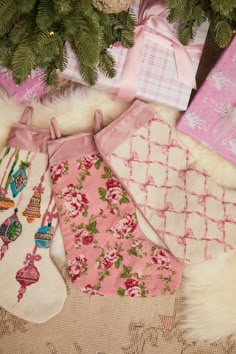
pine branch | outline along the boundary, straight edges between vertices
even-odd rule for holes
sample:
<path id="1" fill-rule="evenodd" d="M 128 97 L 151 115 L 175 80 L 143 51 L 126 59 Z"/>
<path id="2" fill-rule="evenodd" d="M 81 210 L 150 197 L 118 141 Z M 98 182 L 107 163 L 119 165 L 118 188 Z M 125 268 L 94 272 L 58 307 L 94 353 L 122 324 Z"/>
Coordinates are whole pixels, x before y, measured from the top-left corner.
<path id="1" fill-rule="evenodd" d="M 84 65 L 81 61 L 80 64 L 80 72 L 83 79 L 85 83 L 87 83 L 91 86 L 95 85 L 97 80 L 98 75 L 96 66 L 90 66 Z"/>
<path id="2" fill-rule="evenodd" d="M 115 65 L 115 61 L 110 53 L 106 50 L 105 50 L 101 52 L 100 59 L 98 66 L 102 73 L 106 75 L 107 77 L 111 78 L 115 77 L 116 73 Z"/>
<path id="3" fill-rule="evenodd" d="M 53 6 L 57 13 L 61 16 L 66 16 L 73 11 L 73 5 L 72 0 L 53 0 Z"/>
<path id="4" fill-rule="evenodd" d="M 11 65 L 12 73 L 14 81 L 18 84 L 19 84 L 27 79 L 29 74 L 30 74 L 32 67 L 34 66 L 35 58 L 31 45 L 30 41 L 24 41 L 18 45 L 14 53 L 13 53 Z"/>
<path id="5" fill-rule="evenodd" d="M 107 48 L 119 39 L 125 47 L 133 46 L 133 39 L 135 23 L 132 15 L 127 12 L 119 14 L 105 14 L 93 7 L 91 0 L 0 0 L 0 65 L 12 71 L 14 81 L 19 84 L 28 78 L 32 69 L 40 68 L 45 71 L 43 78 L 45 85 L 55 85 L 58 80 L 58 72 L 65 69 L 67 61 L 65 46 L 66 41 L 70 43 L 78 59 L 83 79 L 89 84 L 94 85 L 97 79 L 97 71 L 98 67 L 107 77 L 115 77 L 115 62 Z"/>
<path id="6" fill-rule="evenodd" d="M 4 36 L 11 28 L 14 22 L 14 21 L 18 19 L 19 15 L 17 12 L 17 7 L 12 4 L 12 1 L 14 0 L 11 0 L 9 3 L 9 7 L 5 8 L 2 7 L 0 11 L 0 19 L 1 17 L 0 26 L 0 38 Z"/>
<path id="7" fill-rule="evenodd" d="M 54 13 L 53 3 L 48 1 L 49 0 L 41 0 L 39 3 L 37 10 L 36 21 L 38 28 L 42 31 L 46 31 L 51 29 L 53 23 Z"/>
<path id="8" fill-rule="evenodd" d="M 193 24 L 191 23 L 183 23 L 185 24 L 181 24 L 179 28 L 179 38 L 181 43 L 185 45 L 188 45 L 191 40 L 193 39 L 194 35 L 194 31 Z"/>
<path id="9" fill-rule="evenodd" d="M 31 12 L 34 8 L 37 0 L 18 0 L 16 1 L 16 5 L 18 9 L 18 11 L 22 14 L 27 14 L 31 13 Z"/>
<path id="10" fill-rule="evenodd" d="M 215 33 L 215 37 L 216 43 L 220 46 L 218 47 L 224 48 L 230 41 L 232 37 L 233 33 L 232 29 L 229 23 L 223 20 L 218 22 L 215 25 L 214 31 Z"/>
<path id="11" fill-rule="evenodd" d="M 210 30 L 217 44 L 222 48 L 228 45 L 233 35 L 233 33 L 236 29 L 236 0 L 229 0 L 225 1 L 219 0 L 168 0 L 169 13 L 168 18 L 168 22 L 177 22 L 180 24 L 179 31 L 179 40 L 185 45 L 189 43 L 194 37 L 199 26 L 200 26 L 208 19 L 211 23 Z"/>
<path id="12" fill-rule="evenodd" d="M 4 22 L 6 20 L 1 16 L 4 16 L 7 10 L 9 10 L 10 7 L 14 6 L 14 0 L 0 0 L 0 16 L 2 21 Z"/>

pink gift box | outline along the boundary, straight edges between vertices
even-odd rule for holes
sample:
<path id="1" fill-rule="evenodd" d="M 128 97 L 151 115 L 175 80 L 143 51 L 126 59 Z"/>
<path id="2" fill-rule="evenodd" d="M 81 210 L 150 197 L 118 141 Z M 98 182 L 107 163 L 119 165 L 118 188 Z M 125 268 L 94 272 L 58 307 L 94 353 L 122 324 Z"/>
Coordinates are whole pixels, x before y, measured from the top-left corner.
<path id="1" fill-rule="evenodd" d="M 200 142 L 207 147 L 231 162 L 236 163 L 236 36 L 228 47 L 224 52 L 215 66 L 210 73 L 187 110 L 177 125 L 177 129 L 185 133 Z"/>
<path id="2" fill-rule="evenodd" d="M 37 70 L 33 71 L 30 78 L 26 81 L 20 85 L 16 85 L 13 80 L 10 72 L 2 68 L 0 71 L 0 84 L 5 90 L 9 96 L 14 96 L 19 103 L 27 104 L 34 98 L 39 98 L 47 92 L 48 92 L 49 88 L 44 86 L 40 78 L 42 74 L 41 71 Z"/>
<path id="3" fill-rule="evenodd" d="M 184 111 L 187 108 L 192 88 L 195 87 L 195 77 L 205 41 L 209 25 L 208 23 L 204 23 L 197 32 L 194 40 L 190 45 L 185 47 L 178 41 L 177 36 L 178 29 L 176 24 L 170 25 L 166 19 L 168 11 L 166 2 L 162 0 L 158 1 L 154 0 L 137 0 L 131 10 L 138 16 L 138 23 L 135 32 L 135 46 L 130 49 L 123 48 L 119 43 L 109 49 L 115 59 L 116 63 L 117 74 L 114 79 L 109 79 L 99 72 L 98 80 L 95 87 L 104 90 L 109 90 L 116 93 L 116 97 L 123 100 L 130 101 L 136 98 L 149 102 L 157 102 L 166 104 L 177 108 Z M 62 78 L 67 79 L 81 83 L 84 83 L 79 71 L 79 65 L 76 57 L 69 45 L 67 45 L 68 55 L 68 63 L 67 67 L 62 74 Z"/>

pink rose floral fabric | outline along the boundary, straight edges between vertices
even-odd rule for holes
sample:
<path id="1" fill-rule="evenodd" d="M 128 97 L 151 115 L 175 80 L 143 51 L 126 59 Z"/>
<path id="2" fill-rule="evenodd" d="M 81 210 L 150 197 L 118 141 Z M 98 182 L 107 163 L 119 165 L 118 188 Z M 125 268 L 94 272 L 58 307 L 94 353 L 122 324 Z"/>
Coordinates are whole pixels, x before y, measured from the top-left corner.
<path id="1" fill-rule="evenodd" d="M 135 208 L 127 193 L 97 153 L 78 159 L 73 159 L 51 166 L 50 170 L 60 221 L 68 263 L 69 274 L 76 287 L 80 288 L 84 292 L 90 295 L 114 295 L 134 297 L 142 297 L 173 294 L 181 282 L 182 267 L 168 252 L 151 243 L 142 233 L 138 225 Z"/>

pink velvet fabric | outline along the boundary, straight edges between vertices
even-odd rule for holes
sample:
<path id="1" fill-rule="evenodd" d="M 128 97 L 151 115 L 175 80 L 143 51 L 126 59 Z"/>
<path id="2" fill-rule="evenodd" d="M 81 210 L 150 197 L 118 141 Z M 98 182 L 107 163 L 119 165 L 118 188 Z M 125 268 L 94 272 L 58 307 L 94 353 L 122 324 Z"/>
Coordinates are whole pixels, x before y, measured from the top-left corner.
<path id="1" fill-rule="evenodd" d="M 48 129 L 36 128 L 32 126 L 31 127 L 33 110 L 29 105 L 25 110 L 21 118 L 20 122 L 14 124 L 10 131 L 7 139 L 6 146 L 12 147 L 18 149 L 26 150 L 34 152 L 38 152 L 46 154 L 47 152 L 47 142 L 50 137 L 50 133 Z"/>
<path id="2" fill-rule="evenodd" d="M 182 266 L 166 251 L 153 244 L 144 237 L 137 222 L 135 207 L 127 193 L 106 165 L 97 151 L 93 138 L 93 134 L 82 134 L 49 141 L 49 149 L 50 169 L 53 189 L 57 206 L 70 275 L 74 285 L 86 293 L 94 295 L 114 295 L 136 297 L 142 297 L 172 294 L 179 286 L 181 280 Z"/>

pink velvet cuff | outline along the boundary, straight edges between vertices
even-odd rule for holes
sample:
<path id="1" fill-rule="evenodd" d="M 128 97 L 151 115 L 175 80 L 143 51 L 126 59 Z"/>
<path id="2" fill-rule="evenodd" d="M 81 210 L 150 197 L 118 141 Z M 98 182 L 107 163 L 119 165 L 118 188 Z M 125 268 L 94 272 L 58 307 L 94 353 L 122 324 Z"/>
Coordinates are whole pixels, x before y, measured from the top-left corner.
<path id="1" fill-rule="evenodd" d="M 8 136 L 6 144 L 7 146 L 15 148 L 34 152 L 47 153 L 47 142 L 50 138 L 50 132 L 46 129 L 36 128 L 26 124 L 19 123 L 15 123 L 12 127 Z"/>
<path id="2" fill-rule="evenodd" d="M 99 151 L 106 155 L 110 153 L 116 149 L 119 145 L 131 136 L 146 123 L 146 122 L 156 115 L 152 108 L 142 101 L 136 100 L 128 110 L 124 113 L 116 120 L 95 135 L 95 141 Z"/>
<path id="3" fill-rule="evenodd" d="M 81 133 L 72 135 L 48 141 L 48 151 L 50 163 L 52 165 L 67 160 L 74 158 L 79 158 L 85 155 L 89 155 L 98 151 L 94 142 L 93 133 Z"/>

